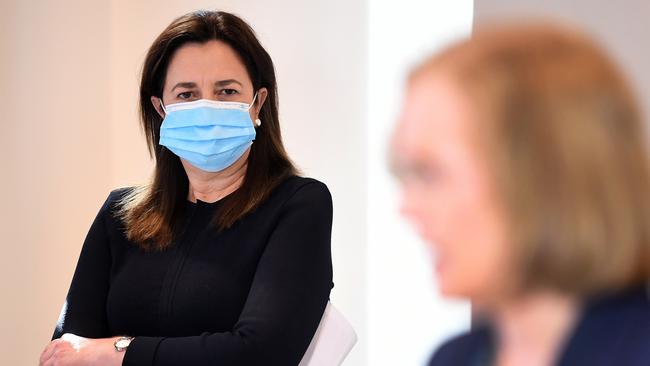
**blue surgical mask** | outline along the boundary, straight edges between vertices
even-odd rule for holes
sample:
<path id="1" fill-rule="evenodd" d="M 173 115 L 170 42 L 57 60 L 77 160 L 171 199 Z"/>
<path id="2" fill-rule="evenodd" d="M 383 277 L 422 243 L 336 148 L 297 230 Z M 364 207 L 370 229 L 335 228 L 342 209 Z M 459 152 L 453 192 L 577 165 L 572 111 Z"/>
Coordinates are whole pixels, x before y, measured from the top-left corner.
<path id="1" fill-rule="evenodd" d="M 203 99 L 194 101 L 171 104 L 165 107 L 161 105 L 166 114 L 161 126 L 159 144 L 165 146 L 175 154 L 199 169 L 210 172 L 217 172 L 225 169 L 237 161 L 251 145 L 256 135 L 256 131 L 250 116 L 249 111 L 256 98 L 257 92 L 250 105 L 245 103 L 215 101 Z"/>

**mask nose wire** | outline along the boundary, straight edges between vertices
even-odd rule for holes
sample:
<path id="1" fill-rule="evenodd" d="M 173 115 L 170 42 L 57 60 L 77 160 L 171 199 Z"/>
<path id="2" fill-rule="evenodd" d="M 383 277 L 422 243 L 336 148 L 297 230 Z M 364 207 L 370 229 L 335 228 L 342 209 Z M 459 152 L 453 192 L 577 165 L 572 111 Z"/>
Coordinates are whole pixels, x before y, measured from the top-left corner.
<path id="1" fill-rule="evenodd" d="M 247 109 L 248 111 L 253 106 L 256 100 L 258 93 L 259 92 L 256 92 L 253 99 L 249 105 Z M 160 106 L 163 111 L 167 114 L 167 111 L 164 105 L 162 98 L 159 98 Z"/>

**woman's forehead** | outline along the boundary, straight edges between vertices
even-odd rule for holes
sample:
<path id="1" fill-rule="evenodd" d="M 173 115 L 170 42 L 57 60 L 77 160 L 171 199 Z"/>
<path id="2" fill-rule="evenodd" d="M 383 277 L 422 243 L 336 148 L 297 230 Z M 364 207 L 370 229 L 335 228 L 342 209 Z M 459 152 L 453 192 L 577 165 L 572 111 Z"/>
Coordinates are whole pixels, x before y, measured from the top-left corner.
<path id="1" fill-rule="evenodd" d="M 448 78 L 443 76 L 439 77 L 420 77 L 412 80 L 409 84 L 400 121 L 401 128 L 412 132 L 415 137 L 429 138 L 442 135 L 456 135 L 464 133 L 472 116 L 475 112 L 470 109 L 471 105 L 466 95 L 462 93 L 460 88 Z"/>
<path id="2" fill-rule="evenodd" d="M 462 163 L 472 161 L 476 158 L 476 136 L 474 116 L 477 112 L 474 108 L 468 97 L 451 79 L 446 77 L 436 78 L 421 77 L 412 79 L 409 83 L 403 109 L 392 142 L 392 150 L 397 160 L 408 161 L 412 163 L 416 160 L 424 163 L 441 159 Z"/>
<path id="3" fill-rule="evenodd" d="M 180 47 L 174 54 L 171 59 L 167 72 L 167 76 L 168 86 L 172 83 L 192 81 L 197 83 L 206 82 L 212 83 L 221 80 L 235 79 L 244 84 L 250 84 L 250 79 L 244 64 L 241 61 L 234 49 L 224 42 L 215 40 L 204 43 L 188 43 Z"/>

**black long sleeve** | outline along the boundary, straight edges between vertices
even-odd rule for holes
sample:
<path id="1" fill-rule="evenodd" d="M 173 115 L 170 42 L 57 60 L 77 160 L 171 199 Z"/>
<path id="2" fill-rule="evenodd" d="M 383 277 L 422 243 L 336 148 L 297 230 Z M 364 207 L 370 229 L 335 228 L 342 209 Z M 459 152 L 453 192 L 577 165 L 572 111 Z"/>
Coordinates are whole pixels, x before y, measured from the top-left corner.
<path id="1" fill-rule="evenodd" d="M 113 193 L 101 208 L 94 220 L 84 242 L 66 301 L 63 307 L 61 316 L 54 332 L 53 339 L 58 338 L 64 333 L 72 333 L 90 338 L 98 338 L 105 337 L 109 335 L 106 307 L 107 295 L 110 284 L 109 276 L 111 261 L 109 242 L 105 213 L 109 210 L 109 206 Z"/>
<path id="2" fill-rule="evenodd" d="M 331 197 L 325 185 L 312 179 L 293 177 L 281 184 L 258 210 L 242 219 L 229 229 L 220 232 L 209 224 L 220 203 L 188 202 L 184 233 L 171 249 L 161 252 L 144 252 L 124 238 L 123 227 L 114 215 L 114 205 L 123 191 L 114 191 L 100 211 L 87 236 L 67 298 L 67 312 L 54 334 L 55 338 L 66 332 L 89 337 L 104 337 L 116 335 L 131 335 L 136 337 L 126 352 L 123 365 L 298 365 L 317 327 L 327 302 L 332 285 L 332 275 L 330 245 L 332 213 Z"/>

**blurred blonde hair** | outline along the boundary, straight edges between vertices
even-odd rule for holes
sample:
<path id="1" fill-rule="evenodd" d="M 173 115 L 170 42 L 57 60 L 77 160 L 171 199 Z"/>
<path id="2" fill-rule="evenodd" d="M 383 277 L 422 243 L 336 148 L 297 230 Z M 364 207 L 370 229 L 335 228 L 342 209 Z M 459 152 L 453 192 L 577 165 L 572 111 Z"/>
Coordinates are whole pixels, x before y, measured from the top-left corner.
<path id="1" fill-rule="evenodd" d="M 630 88 L 612 61 L 591 39 L 575 30 L 550 24 L 512 25 L 486 28 L 475 33 L 471 39 L 453 46 L 425 62 L 412 73 L 412 79 L 443 71 L 466 92 L 482 119 L 477 122 L 478 145 L 483 148 L 500 196 L 506 208 L 513 248 L 513 269 L 518 276 L 519 289 L 546 288 L 584 296 L 613 291 L 640 284 L 650 278 L 650 176 L 645 134 L 639 111 Z"/>

